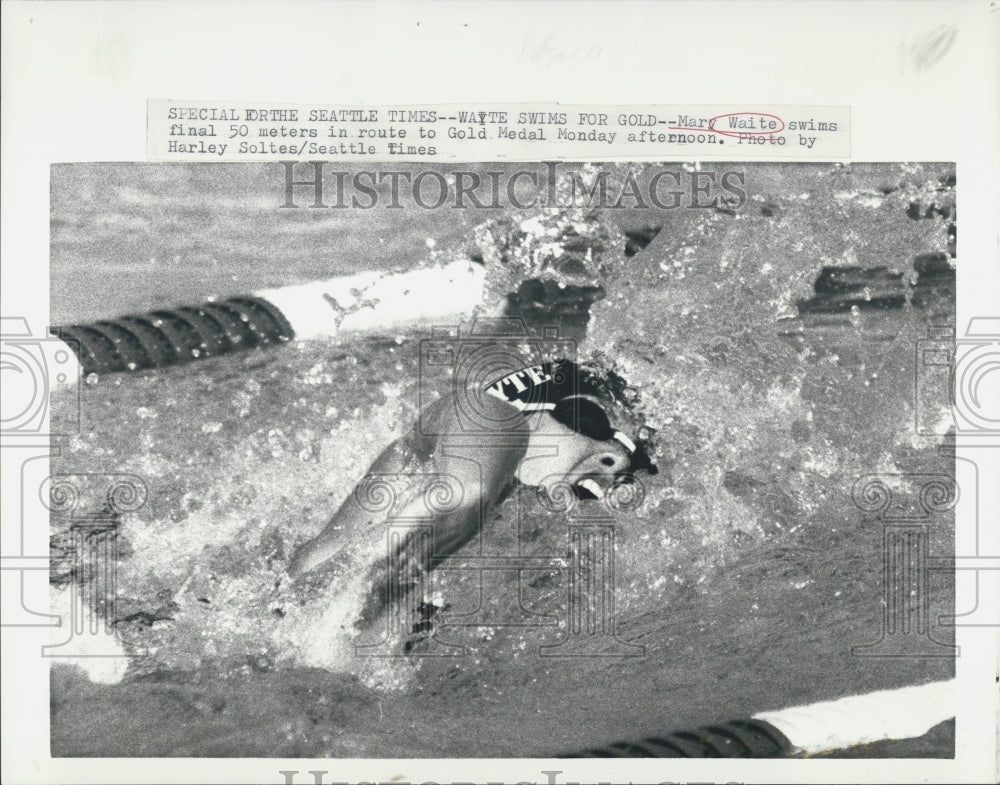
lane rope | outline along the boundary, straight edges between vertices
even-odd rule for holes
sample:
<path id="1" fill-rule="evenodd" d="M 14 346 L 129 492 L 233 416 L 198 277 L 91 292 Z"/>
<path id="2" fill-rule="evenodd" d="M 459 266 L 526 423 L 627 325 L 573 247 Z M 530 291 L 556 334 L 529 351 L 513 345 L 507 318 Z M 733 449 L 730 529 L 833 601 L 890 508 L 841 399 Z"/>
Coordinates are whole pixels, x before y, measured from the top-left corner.
<path id="1" fill-rule="evenodd" d="M 441 267 L 429 267 L 398 273 L 364 272 L 317 282 L 268 289 L 200 304 L 51 329 L 52 334 L 65 342 L 79 362 L 78 373 L 87 375 L 134 371 L 184 363 L 234 352 L 277 345 L 294 340 L 336 338 L 342 334 L 365 335 L 389 335 L 467 318 L 484 300 L 485 266 L 464 259 Z"/>
<path id="2" fill-rule="evenodd" d="M 937 725 L 955 716 L 955 681 L 947 680 L 926 684 L 845 697 L 839 699 L 755 714 L 748 720 L 737 720 L 635 741 L 616 742 L 603 747 L 557 756 L 561 758 L 670 757 L 701 758 L 705 757 L 770 758 L 795 754 L 806 755 L 880 741 L 906 739 L 924 735 Z"/>

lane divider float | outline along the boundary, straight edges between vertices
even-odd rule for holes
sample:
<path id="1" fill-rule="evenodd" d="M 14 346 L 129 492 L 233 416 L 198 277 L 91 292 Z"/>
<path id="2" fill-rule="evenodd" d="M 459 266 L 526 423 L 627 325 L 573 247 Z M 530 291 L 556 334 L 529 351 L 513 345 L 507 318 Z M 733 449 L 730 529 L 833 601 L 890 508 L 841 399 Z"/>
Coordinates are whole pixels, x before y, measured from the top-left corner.
<path id="1" fill-rule="evenodd" d="M 924 735 L 935 726 L 955 716 L 955 681 L 947 680 L 926 684 L 845 697 L 840 699 L 756 714 L 750 720 L 734 721 L 635 741 L 619 742 L 573 754 L 558 756 L 563 758 L 666 757 L 698 758 L 703 757 L 769 758 L 790 755 L 808 755 L 881 741 L 907 739 Z"/>
<path id="2" fill-rule="evenodd" d="M 52 335 L 62 339 L 72 350 L 83 374 L 134 371 L 179 364 L 235 352 L 300 340 L 337 337 L 342 334 L 363 335 L 389 335 L 468 317 L 483 303 L 486 269 L 479 263 L 463 259 L 446 265 L 393 273 L 365 272 L 322 281 L 269 289 L 192 306 L 167 309 L 95 322 L 52 328 Z"/>

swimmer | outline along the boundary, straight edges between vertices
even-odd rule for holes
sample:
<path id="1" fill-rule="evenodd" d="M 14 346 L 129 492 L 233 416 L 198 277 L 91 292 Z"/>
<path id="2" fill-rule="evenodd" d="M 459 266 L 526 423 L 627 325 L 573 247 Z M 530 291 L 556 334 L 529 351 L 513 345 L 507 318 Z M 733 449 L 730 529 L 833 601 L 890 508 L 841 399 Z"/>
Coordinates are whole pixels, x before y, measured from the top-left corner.
<path id="1" fill-rule="evenodd" d="M 656 473 L 645 446 L 613 427 L 601 400 L 609 398 L 598 379 L 568 360 L 561 360 L 524 368 L 492 381 L 473 399 L 476 427 L 471 430 L 456 397 L 440 399 L 426 407 L 413 429 L 386 448 L 320 534 L 299 548 L 289 567 L 289 574 L 296 578 L 325 564 L 347 546 L 355 534 L 383 521 L 362 506 L 358 498 L 368 483 L 381 476 L 432 473 L 446 478 L 458 503 L 433 519 L 433 548 L 436 559 L 448 557 L 474 537 L 515 483 L 554 490 L 557 485 L 569 485 L 580 498 L 601 498 L 616 483 L 629 481 L 638 470 Z M 433 566 L 389 559 L 372 570 L 372 593 L 361 618 L 377 615 L 386 602 L 387 564 L 400 564 L 405 575 L 394 576 L 405 590 L 421 572 L 429 571 Z M 427 517 L 424 499 L 419 494 L 398 512 L 399 519 Z"/>

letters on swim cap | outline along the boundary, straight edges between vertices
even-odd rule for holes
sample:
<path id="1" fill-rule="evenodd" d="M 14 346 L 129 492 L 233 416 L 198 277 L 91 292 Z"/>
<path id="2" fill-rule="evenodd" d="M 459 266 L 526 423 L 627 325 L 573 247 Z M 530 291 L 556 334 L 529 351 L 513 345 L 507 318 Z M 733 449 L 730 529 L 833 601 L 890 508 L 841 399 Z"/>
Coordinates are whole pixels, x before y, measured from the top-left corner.
<path id="1" fill-rule="evenodd" d="M 551 364 L 545 364 L 528 367 L 501 378 L 487 387 L 486 392 L 517 407 L 523 411 L 535 411 L 551 409 L 554 405 L 550 400 L 550 392 L 546 385 L 553 381 L 553 377 L 547 368 Z"/>
<path id="2" fill-rule="evenodd" d="M 586 393 L 597 393 L 597 387 L 592 392 L 587 384 L 586 376 L 573 361 L 563 359 L 530 366 L 495 380 L 485 388 L 486 392 L 507 402 L 526 412 L 551 410 L 556 403 L 565 398 Z"/>

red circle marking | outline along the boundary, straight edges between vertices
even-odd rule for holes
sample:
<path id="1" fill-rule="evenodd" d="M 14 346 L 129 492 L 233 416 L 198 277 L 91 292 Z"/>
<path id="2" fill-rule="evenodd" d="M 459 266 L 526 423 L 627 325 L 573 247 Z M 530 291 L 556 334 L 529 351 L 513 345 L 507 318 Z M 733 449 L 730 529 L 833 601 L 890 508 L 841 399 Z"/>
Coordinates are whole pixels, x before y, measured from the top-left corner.
<path id="1" fill-rule="evenodd" d="M 711 118 L 708 120 L 709 131 L 725 136 L 738 137 L 741 135 L 764 135 L 777 134 L 783 132 L 786 127 L 785 122 L 779 117 L 770 113 L 758 112 L 734 112 L 719 115 Z M 775 129 L 765 130 L 754 130 L 740 129 L 722 130 L 715 127 L 716 121 L 728 117 L 768 117 L 778 121 L 780 127 Z"/>

